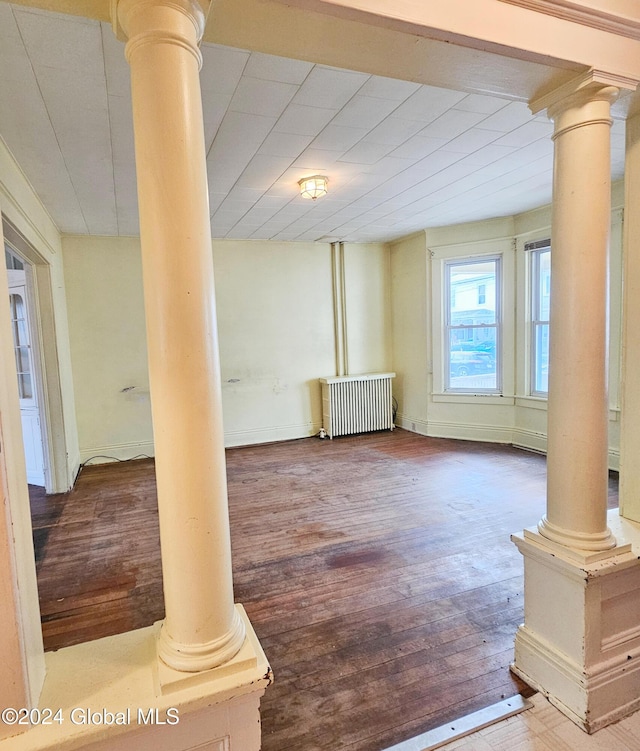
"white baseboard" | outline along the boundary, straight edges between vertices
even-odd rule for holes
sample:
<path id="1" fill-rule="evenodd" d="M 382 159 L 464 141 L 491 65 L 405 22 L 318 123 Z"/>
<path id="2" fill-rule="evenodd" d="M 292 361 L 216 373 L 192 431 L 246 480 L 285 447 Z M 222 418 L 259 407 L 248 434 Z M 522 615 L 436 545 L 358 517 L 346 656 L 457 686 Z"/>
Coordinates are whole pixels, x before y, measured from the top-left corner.
<path id="1" fill-rule="evenodd" d="M 429 435 L 428 430 L 428 425 L 427 421 L 421 420 L 410 416 L 406 416 L 398 412 L 395 419 L 395 425 L 406 430 L 426 436 Z"/>
<path id="2" fill-rule="evenodd" d="M 84 464 L 91 459 L 90 464 L 107 463 L 113 461 L 125 461 L 133 458 L 145 456 L 154 457 L 154 446 L 153 442 L 133 442 L 127 443 L 117 444 L 81 449 L 80 454 L 81 463 Z"/>
<path id="3" fill-rule="evenodd" d="M 444 438 L 506 444 L 540 453 L 546 454 L 547 446 L 547 438 L 545 433 L 516 427 L 482 424 L 474 425 L 444 421 L 427 421 L 398 413 L 396 417 L 396 425 L 411 432 L 431 437 Z M 608 455 L 609 469 L 619 471 L 620 454 L 619 449 L 610 447 Z"/>
<path id="4" fill-rule="evenodd" d="M 238 431 L 229 431 L 225 432 L 225 447 L 235 447 L 281 441 L 292 440 L 315 436 L 320 430 L 322 424 L 308 423 L 294 425 L 276 426 Z"/>
<path id="5" fill-rule="evenodd" d="M 511 444 L 513 441 L 513 429 L 509 426 L 505 426 L 482 424 L 473 425 L 460 423 L 429 421 L 429 436 L 435 437 L 506 444 Z"/>

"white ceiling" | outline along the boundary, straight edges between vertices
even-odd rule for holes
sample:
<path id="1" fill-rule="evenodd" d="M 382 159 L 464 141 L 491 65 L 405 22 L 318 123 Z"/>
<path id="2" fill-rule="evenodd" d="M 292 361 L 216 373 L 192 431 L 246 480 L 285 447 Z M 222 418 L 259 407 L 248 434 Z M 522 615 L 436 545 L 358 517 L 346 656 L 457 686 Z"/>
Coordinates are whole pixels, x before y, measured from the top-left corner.
<path id="1" fill-rule="evenodd" d="M 385 241 L 422 229 L 516 213 L 548 203 L 551 199 L 552 127 L 544 116 L 533 117 L 524 102 L 454 91 L 204 43 L 202 83 L 212 234 L 217 238 L 296 240 Z M 136 235 L 138 230 L 129 76 L 122 45 L 105 23 L 0 3 L 0 133 L 61 231 L 69 234 Z M 329 194 L 315 203 L 299 197 L 297 180 L 317 172 L 329 178 Z M 622 177 L 624 166 L 624 122 L 617 120 L 612 130 L 613 179 Z"/>

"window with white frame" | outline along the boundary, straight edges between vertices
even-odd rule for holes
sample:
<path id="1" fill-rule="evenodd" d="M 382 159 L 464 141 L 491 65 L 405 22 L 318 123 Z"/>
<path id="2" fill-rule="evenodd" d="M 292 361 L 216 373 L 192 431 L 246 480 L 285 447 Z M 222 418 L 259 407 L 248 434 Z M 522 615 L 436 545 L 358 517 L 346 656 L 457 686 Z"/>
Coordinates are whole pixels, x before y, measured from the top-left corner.
<path id="1" fill-rule="evenodd" d="M 500 389 L 500 328 L 501 324 L 500 307 L 500 257 L 481 257 L 445 262 L 445 332 L 444 341 L 445 391 L 483 393 L 498 393 Z"/>
<path id="2" fill-rule="evenodd" d="M 530 395 L 535 396 L 546 397 L 548 392 L 549 350 L 549 324 L 551 281 L 551 249 L 549 240 L 525 244 L 525 250 L 530 252 L 530 277 L 531 283 L 530 296 L 531 304 L 530 359 L 531 366 L 530 375 Z"/>

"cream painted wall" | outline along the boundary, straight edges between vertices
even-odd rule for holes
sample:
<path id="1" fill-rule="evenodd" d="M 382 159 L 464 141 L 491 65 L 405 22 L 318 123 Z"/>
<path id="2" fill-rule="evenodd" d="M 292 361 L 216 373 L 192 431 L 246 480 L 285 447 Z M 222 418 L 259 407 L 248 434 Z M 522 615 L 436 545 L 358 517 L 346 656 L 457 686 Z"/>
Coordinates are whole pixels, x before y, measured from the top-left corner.
<path id="1" fill-rule="evenodd" d="M 321 427 L 321 398 L 318 378 L 336 374 L 336 364 L 331 246 L 318 243 L 282 243 L 262 241 L 214 241 L 213 247 L 222 380 L 225 442 L 229 446 L 303 437 L 315 434 Z M 82 459 L 100 454 L 123 459 L 142 453 L 153 454 L 146 356 L 139 241 L 133 238 L 63 237 L 65 269 L 77 416 Z M 388 371 L 391 367 L 389 249 L 380 243 L 345 247 L 345 303 L 351 372 Z"/>
<path id="2" fill-rule="evenodd" d="M 225 438 L 227 445 L 237 445 L 313 435 L 321 426 L 321 397 L 317 378 L 335 373 L 335 358 L 331 258 L 329 244 L 229 241 L 214 241 L 214 263 L 222 380 Z"/>
<path id="3" fill-rule="evenodd" d="M 346 329 L 349 374 L 353 375 L 372 372 L 388 372 L 391 366 L 390 250 L 385 244 L 344 244 L 344 257 Z"/>
<path id="4" fill-rule="evenodd" d="M 430 285 L 428 256 L 425 233 L 419 233 L 390 245 L 392 324 L 392 345 L 393 349 L 392 366 L 396 373 L 393 385 L 394 394 L 398 402 L 397 424 L 410 430 L 424 434 L 428 433 L 428 407 L 431 390 L 431 365 L 428 352 L 431 338 L 427 290 Z"/>
<path id="5" fill-rule="evenodd" d="M 120 459 L 127 459 L 140 454 L 153 455 L 153 444 L 147 363 L 140 246 L 138 238 L 75 237 L 65 236 L 62 240 L 77 418 L 81 454 L 83 462 L 97 454 Z"/>

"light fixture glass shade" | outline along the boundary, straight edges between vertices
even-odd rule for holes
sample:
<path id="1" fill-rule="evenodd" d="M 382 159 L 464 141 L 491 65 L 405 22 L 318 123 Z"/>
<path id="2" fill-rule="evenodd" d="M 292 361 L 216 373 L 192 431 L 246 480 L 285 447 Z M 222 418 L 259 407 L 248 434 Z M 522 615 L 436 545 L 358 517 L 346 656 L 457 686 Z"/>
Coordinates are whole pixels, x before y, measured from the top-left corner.
<path id="1" fill-rule="evenodd" d="M 327 192 L 327 185 L 328 181 L 326 177 L 318 175 L 317 175 L 301 179 L 298 183 L 300 187 L 302 197 L 308 199 L 314 200 L 325 195 Z"/>

